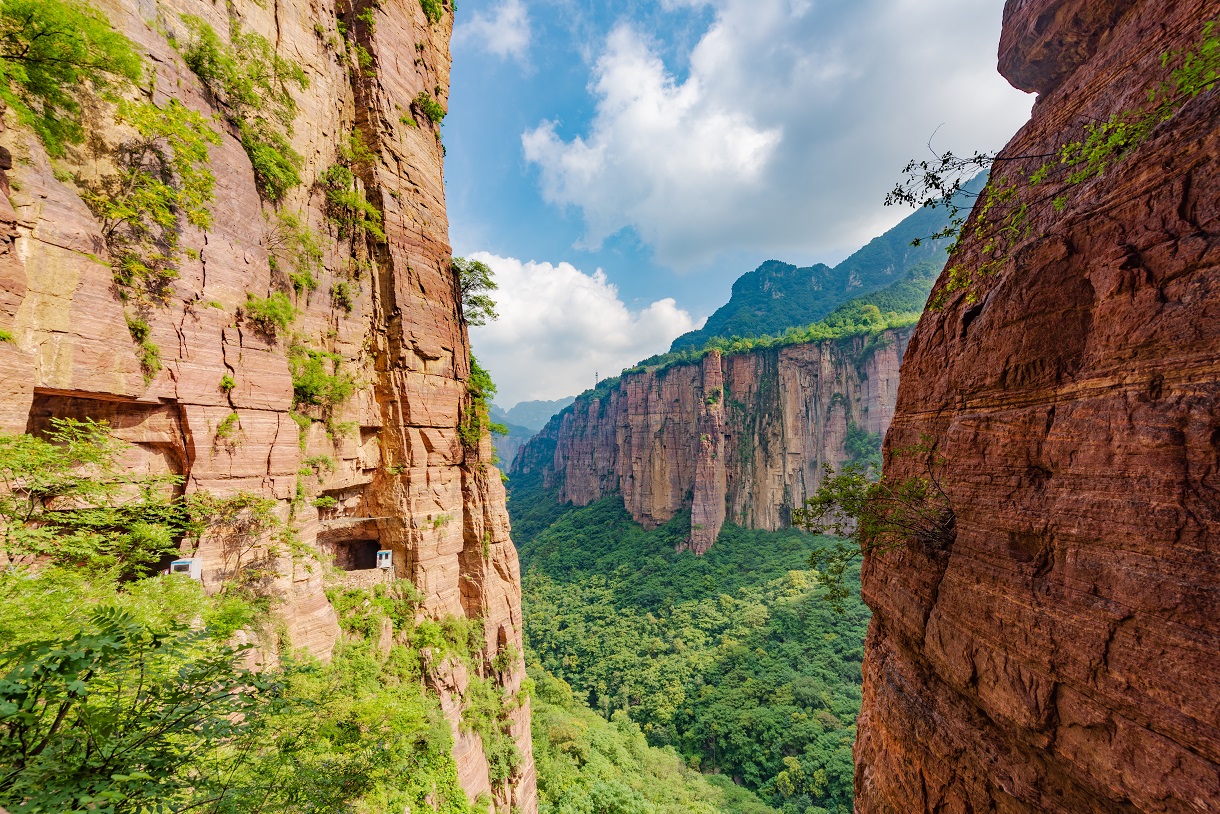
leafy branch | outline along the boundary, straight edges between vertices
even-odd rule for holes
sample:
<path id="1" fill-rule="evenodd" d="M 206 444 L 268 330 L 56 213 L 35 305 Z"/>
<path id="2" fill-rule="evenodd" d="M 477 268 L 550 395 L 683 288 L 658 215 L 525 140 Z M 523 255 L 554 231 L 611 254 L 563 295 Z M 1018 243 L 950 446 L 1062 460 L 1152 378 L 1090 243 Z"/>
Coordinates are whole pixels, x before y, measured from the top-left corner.
<path id="1" fill-rule="evenodd" d="M 832 603 L 841 607 L 848 594 L 845 576 L 848 568 L 856 559 L 868 554 L 878 554 L 915 544 L 926 550 L 939 551 L 951 546 L 956 536 L 955 514 L 939 477 L 946 461 L 925 437 L 919 445 L 896 451 L 894 455 L 920 457 L 924 462 L 924 474 L 900 481 L 884 477 L 875 481 L 868 478 L 864 469 L 850 464 L 837 474 L 829 465 L 824 465 L 824 477 L 817 491 L 793 512 L 792 525 L 814 533 L 828 533 L 840 539 L 838 543 L 814 552 L 810 562 L 818 573 L 817 578 Z"/>

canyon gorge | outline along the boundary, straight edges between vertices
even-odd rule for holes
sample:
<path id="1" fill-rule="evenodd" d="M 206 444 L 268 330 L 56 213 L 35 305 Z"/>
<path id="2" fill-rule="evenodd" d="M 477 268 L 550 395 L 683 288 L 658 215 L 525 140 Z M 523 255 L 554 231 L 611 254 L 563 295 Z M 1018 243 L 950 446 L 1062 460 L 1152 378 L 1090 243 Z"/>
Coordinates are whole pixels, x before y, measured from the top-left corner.
<path id="1" fill-rule="evenodd" d="M 72 585 L 83 607 L 59 633 L 70 645 L 120 622 L 179 614 L 141 643 L 214 638 L 238 688 L 277 712 L 295 689 L 327 715 L 295 711 L 250 742 L 283 763 L 241 777 L 260 793 L 290 774 L 338 796 L 258 810 L 518 814 L 1193 814 L 1220 811 L 1220 254 L 1220 34 L 1217 0 L 1006 0 L 997 56 L 1002 77 L 1037 98 L 1030 120 L 998 154 L 962 159 L 963 221 L 927 206 L 834 267 L 767 262 L 737 280 L 731 301 L 659 354 L 573 398 L 496 408 L 491 378 L 471 354 L 466 283 L 453 265 L 444 174 L 454 0 L 68 0 L 93 48 L 116 54 L 106 72 L 61 99 L 58 122 L 13 91 L 0 118 L 0 602 L 0 638 L 8 638 L 0 700 L 0 814 L 55 811 L 11 780 L 40 758 L 16 721 L 32 674 L 86 683 L 118 645 L 97 645 L 85 670 L 39 638 Z M 92 506 L 36 486 L 14 438 L 63 440 L 64 421 L 104 422 L 121 446 L 120 504 L 163 490 L 167 506 L 213 506 L 211 522 L 189 518 L 144 562 L 19 546 L 53 532 L 64 549 L 107 538 L 116 517 L 67 534 Z M 847 602 L 827 602 L 824 551 L 844 543 L 794 527 L 794 512 L 846 467 L 871 498 L 901 495 L 902 509 L 853 530 Z M 5 39 L 29 35 L 13 22 L 10 1 L 0 11 L 0 81 L 19 85 Z M 607 276 L 563 272 L 630 312 Z M 108 477 L 105 461 L 84 457 L 67 481 Z M 156 779 L 106 764 L 102 783 Z M 284 742 L 326 741 L 298 765 Z M 223 749 L 249 710 L 220 717 Z M 41 514 L 12 511 L 11 495 L 31 495 Z M 498 461 L 493 421 L 514 422 Z M 203 775 L 185 761 L 177 801 Z M 102 798 L 86 795 L 62 810 L 92 810 Z M 936 203 L 947 190 L 924 163 Z M 39 670 L 10 667 L 34 652 Z M 69 689 L 62 711 L 90 693 Z"/>

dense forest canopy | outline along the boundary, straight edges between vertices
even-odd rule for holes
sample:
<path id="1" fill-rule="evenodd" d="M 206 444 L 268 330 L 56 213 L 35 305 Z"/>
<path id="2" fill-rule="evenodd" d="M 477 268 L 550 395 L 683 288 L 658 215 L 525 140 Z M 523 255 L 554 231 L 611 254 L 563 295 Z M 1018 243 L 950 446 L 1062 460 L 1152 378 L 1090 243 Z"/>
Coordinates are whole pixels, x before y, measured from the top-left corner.
<path id="1" fill-rule="evenodd" d="M 652 744 L 675 748 L 690 766 L 731 779 L 779 811 L 812 814 L 851 811 L 853 724 L 860 705 L 860 668 L 868 610 L 855 598 L 840 615 L 825 603 L 808 568 L 809 555 L 821 542 L 799 531 L 765 532 L 726 526 L 715 546 L 703 557 L 676 551 L 690 527 L 685 513 L 651 532 L 631 521 L 616 494 L 583 508 L 558 505 L 555 496 L 523 480 L 512 484 L 510 507 L 523 564 L 527 659 L 568 683 L 575 694 L 608 719 L 629 718 Z"/>

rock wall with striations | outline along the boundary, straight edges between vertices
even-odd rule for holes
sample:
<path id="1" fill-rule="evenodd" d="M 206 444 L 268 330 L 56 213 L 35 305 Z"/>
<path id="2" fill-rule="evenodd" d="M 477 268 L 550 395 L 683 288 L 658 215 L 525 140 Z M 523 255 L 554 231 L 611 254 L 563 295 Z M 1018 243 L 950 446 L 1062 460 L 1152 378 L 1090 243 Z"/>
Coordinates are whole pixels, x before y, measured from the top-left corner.
<path id="1" fill-rule="evenodd" d="M 862 336 L 724 356 L 714 351 L 696 363 L 627 373 L 613 386 L 579 397 L 517 453 L 512 473 L 540 475 L 544 486 L 558 490 L 559 500 L 584 506 L 610 493 L 620 493 L 632 518 L 649 528 L 662 524 L 685 508 L 692 510 L 690 548 L 700 554 L 712 545 L 726 520 L 747 527 L 774 530 L 788 525 L 791 511 L 818 487 L 825 462 L 837 467 L 849 459 L 844 445 L 850 425 L 868 433 L 883 434 L 890 424 L 897 391 L 899 365 L 911 331 L 899 328 L 871 337 Z"/>
<path id="2" fill-rule="evenodd" d="M 864 597 L 874 610 L 864 661 L 864 699 L 856 748 L 856 810 L 862 814 L 933 812 L 1121 814 L 1220 811 L 1220 94 L 1204 89 L 1097 176 L 1067 180 L 1053 165 L 1045 186 L 1027 183 L 1045 156 L 1081 138 L 1087 124 L 1143 109 L 1179 59 L 1161 56 L 1195 48 L 1220 8 L 1214 1 L 1008 0 L 1000 48 L 1000 70 L 1017 87 L 1040 94 L 1031 119 L 1006 148 L 992 178 L 1015 188 L 1013 207 L 1027 203 L 1028 226 L 998 254 L 987 250 L 996 233 L 977 209 L 950 268 L 979 270 L 968 293 L 946 272 L 932 295 L 948 294 L 944 310 L 925 312 L 906 352 L 896 414 L 886 441 L 888 479 L 919 475 L 925 463 L 891 454 L 925 434 L 935 439 L 940 477 L 957 525 L 954 537 L 865 558 Z"/>
<path id="3" fill-rule="evenodd" d="M 377 548 L 393 550 L 395 575 L 413 580 L 426 597 L 424 613 L 483 618 L 486 637 L 485 670 L 499 649 L 522 646 L 519 571 L 500 478 L 491 464 L 490 442 L 467 450 L 457 430 L 467 406 L 468 342 L 449 259 L 439 131 L 414 102 L 422 92 L 444 107 L 448 84 L 451 13 L 430 22 L 418 0 L 307 0 L 204 2 L 200 0 L 97 0 L 96 5 L 142 52 L 153 75 L 139 93 L 162 108 L 173 99 L 211 118 L 220 106 L 171 44 L 189 40 L 184 15 L 200 17 L 226 42 L 238 30 L 265 37 L 279 56 L 304 70 L 309 87 L 293 91 L 297 109 L 288 140 L 302 157 L 302 181 L 275 207 L 262 200 L 237 128 L 217 116 L 222 143 L 209 149 L 216 187 L 208 228 L 184 227 L 177 275 L 159 304 L 124 298 L 110 266 L 101 224 L 84 202 L 79 185 L 99 169 L 98 146 L 115 145 L 125 136 L 104 101 L 89 111 L 87 144 L 53 161 L 30 131 L 9 121 L 0 142 L 14 157 L 0 196 L 0 328 L 13 338 L 0 342 L 0 431 L 38 431 L 52 417 L 106 418 L 134 448 L 132 467 L 181 475 L 188 491 L 247 492 L 276 499 L 306 547 L 349 567 L 370 567 L 361 559 Z M 480 738 L 458 726 L 466 678 L 460 667 L 442 662 L 432 675 L 452 724 L 460 781 L 471 799 L 487 793 L 501 810 L 536 811 L 528 698 L 513 713 L 513 733 L 523 757 L 518 775 L 493 789 Z M 318 569 L 299 559 L 264 549 L 273 559 L 278 612 L 294 645 L 328 658 L 339 629 Z M 382 217 L 385 240 L 356 241 L 330 220 L 323 173 L 337 162 L 354 132 L 372 154 L 355 169 L 359 187 Z M 356 391 L 331 412 L 296 403 L 288 356 L 293 345 L 320 352 L 353 378 Z M 314 289 L 294 290 L 285 273 L 276 211 L 293 213 L 319 235 L 323 251 Z M 276 291 L 289 296 L 300 311 L 289 331 L 260 332 L 244 312 L 248 296 L 265 297 Z M 213 589 L 237 568 L 223 541 L 205 537 L 193 555 L 203 558 L 205 584 Z M 142 363 L 127 322 L 144 318 L 161 357 L 159 370 Z M 500 674 L 505 691 L 517 692 L 526 673 L 521 660 Z M 321 511 L 311 504 L 319 496 L 335 500 Z"/>

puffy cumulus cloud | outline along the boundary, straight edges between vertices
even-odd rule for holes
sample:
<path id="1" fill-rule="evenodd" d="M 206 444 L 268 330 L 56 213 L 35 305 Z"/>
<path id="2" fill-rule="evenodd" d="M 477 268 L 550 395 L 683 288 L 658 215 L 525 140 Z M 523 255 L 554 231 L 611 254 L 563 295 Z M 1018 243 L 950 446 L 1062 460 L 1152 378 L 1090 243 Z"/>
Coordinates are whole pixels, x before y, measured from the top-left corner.
<path id="1" fill-rule="evenodd" d="M 626 225 L 634 225 L 651 242 L 660 237 L 655 219 L 675 204 L 686 209 L 681 219 L 699 221 L 714 219 L 724 207 L 723 190 L 756 188 L 782 134 L 781 128 L 756 128 L 748 115 L 709 96 L 697 76 L 679 84 L 668 76 L 662 63 L 631 28 L 620 26 L 610 35 L 606 53 L 598 60 L 595 90 L 600 99 L 591 137 L 565 142 L 556 134 L 554 123 L 546 123 L 522 136 L 526 159 L 541 165 L 544 196 L 552 202 L 582 206 L 589 232 L 586 239 L 594 245 Z"/>
<path id="2" fill-rule="evenodd" d="M 508 406 L 523 400 L 561 398 L 591 387 L 596 372 L 604 379 L 646 357 L 665 350 L 675 337 L 697 326 L 688 313 L 678 308 L 673 298 L 662 299 L 634 312 L 622 302 L 615 287 L 600 269 L 589 275 L 566 263 L 527 262 L 481 252 L 468 255 L 491 266 L 500 289 L 495 292 L 499 318 L 485 326 L 471 329 L 471 344 L 482 365 L 489 369 L 500 390 L 496 402 Z"/>
<path id="3" fill-rule="evenodd" d="M 459 43 L 477 43 L 490 53 L 502 58 L 525 59 L 530 44 L 531 34 L 529 16 L 522 0 L 505 0 L 492 9 L 489 16 L 477 11 L 469 21 L 458 26 L 454 33 L 454 40 Z"/>
<path id="4" fill-rule="evenodd" d="M 907 213 L 879 210 L 880 202 L 909 158 L 926 154 L 926 141 L 937 131 L 933 147 L 963 152 L 1000 147 L 1027 118 L 1033 98 L 1014 90 L 994 70 L 1002 2 L 995 0 L 856 0 L 845 4 L 818 0 L 665 0 L 667 7 L 710 5 L 714 20 L 691 52 L 682 81 L 666 68 L 649 38 L 625 23 L 608 35 L 590 85 L 597 109 L 585 133 L 564 140 L 555 122 L 543 122 L 521 136 L 525 157 L 537 167 L 544 197 L 549 203 L 580 208 L 585 224 L 584 244 L 594 247 L 619 230 L 633 228 L 667 266 L 690 267 L 710 260 L 723 251 L 746 249 L 781 255 L 825 255 L 857 247 Z"/>

